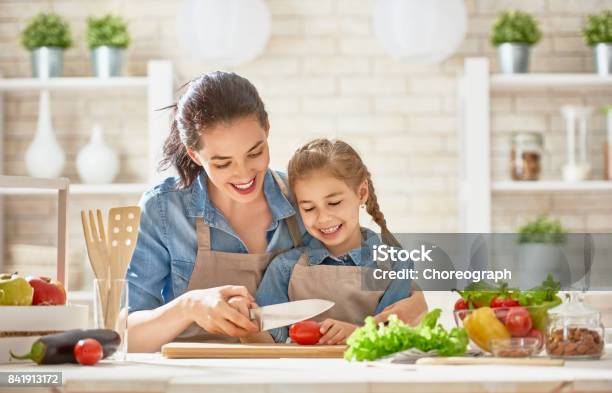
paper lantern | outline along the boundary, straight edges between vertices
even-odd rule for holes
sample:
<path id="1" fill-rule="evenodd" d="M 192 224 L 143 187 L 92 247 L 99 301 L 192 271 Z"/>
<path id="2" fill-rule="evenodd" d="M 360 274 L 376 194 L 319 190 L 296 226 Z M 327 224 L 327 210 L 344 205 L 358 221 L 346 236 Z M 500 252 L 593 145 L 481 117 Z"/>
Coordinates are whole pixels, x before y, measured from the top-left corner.
<path id="1" fill-rule="evenodd" d="M 270 36 L 270 13 L 264 0 L 184 0 L 178 10 L 176 20 L 176 28 L 178 43 L 183 50 L 192 58 L 218 67 L 229 67 L 238 65 L 252 60 L 262 53 L 266 46 Z"/>
<path id="2" fill-rule="evenodd" d="M 375 34 L 389 54 L 395 58 L 411 63 L 430 64 L 437 63 L 451 56 L 461 43 L 466 33 L 467 16 L 463 0 L 377 0 L 374 6 L 373 23 Z"/>

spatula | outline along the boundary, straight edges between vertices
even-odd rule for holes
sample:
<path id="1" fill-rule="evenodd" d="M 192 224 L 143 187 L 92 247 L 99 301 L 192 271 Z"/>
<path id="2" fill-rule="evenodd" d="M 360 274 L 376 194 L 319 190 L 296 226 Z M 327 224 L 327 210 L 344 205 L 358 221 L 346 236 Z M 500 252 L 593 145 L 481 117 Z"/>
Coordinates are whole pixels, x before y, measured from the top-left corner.
<path id="1" fill-rule="evenodd" d="M 108 225 L 108 248 L 110 255 L 110 280 L 124 279 L 136 245 L 140 220 L 140 208 L 136 206 L 111 208 L 109 212 Z M 119 312 L 119 303 L 122 287 L 112 285 L 109 296 L 109 306 L 107 309 L 106 317 L 113 328 L 116 323 Z"/>
<path id="2" fill-rule="evenodd" d="M 101 285 L 98 286 L 100 300 L 103 310 L 103 316 L 106 312 L 108 297 L 108 288 L 103 285 L 108 279 L 110 275 L 109 262 L 110 261 L 106 241 L 106 236 L 104 228 L 104 224 L 101 210 L 96 209 L 97 223 L 92 209 L 87 212 L 82 209 L 81 216 L 82 226 L 88 254 L 91 266 L 95 276 L 99 281 Z"/>

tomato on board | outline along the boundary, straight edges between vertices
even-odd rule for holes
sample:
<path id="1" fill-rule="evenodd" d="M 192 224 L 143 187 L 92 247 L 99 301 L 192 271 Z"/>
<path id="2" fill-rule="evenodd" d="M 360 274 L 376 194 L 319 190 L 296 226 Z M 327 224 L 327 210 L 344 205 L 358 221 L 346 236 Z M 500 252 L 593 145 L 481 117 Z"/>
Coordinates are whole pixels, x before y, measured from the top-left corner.
<path id="1" fill-rule="evenodd" d="M 291 326 L 289 330 L 289 335 L 292 341 L 298 344 L 303 345 L 313 345 L 318 343 L 321 337 L 320 328 L 320 324 L 315 321 L 301 321 Z"/>
<path id="2" fill-rule="evenodd" d="M 78 363 L 82 365 L 96 365 L 103 356 L 103 350 L 102 346 L 99 341 L 91 338 L 83 339 L 78 341 L 74 348 L 74 355 Z"/>
<path id="3" fill-rule="evenodd" d="M 513 307 L 509 309 L 505 319 L 505 325 L 509 332 L 513 337 L 525 337 L 529 332 L 532 328 L 533 323 L 530 315 L 528 311 L 523 307 Z"/>

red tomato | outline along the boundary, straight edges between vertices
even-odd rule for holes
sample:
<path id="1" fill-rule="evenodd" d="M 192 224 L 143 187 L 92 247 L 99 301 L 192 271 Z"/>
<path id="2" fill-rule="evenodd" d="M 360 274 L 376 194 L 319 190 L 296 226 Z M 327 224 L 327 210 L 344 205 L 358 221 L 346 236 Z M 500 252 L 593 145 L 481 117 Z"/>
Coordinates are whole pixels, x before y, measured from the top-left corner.
<path id="1" fill-rule="evenodd" d="M 468 304 L 463 298 L 459 298 L 456 302 L 454 306 L 454 311 L 461 310 L 468 310 L 469 308 Z M 467 312 L 458 312 L 457 314 L 461 320 L 463 320 L 467 314 Z"/>
<path id="2" fill-rule="evenodd" d="M 495 297 L 491 302 L 490 306 L 491 308 L 510 307 L 515 307 L 520 305 L 518 301 L 508 298 L 503 298 Z"/>
<path id="3" fill-rule="evenodd" d="M 533 337 L 538 339 L 539 340 L 538 351 L 539 352 L 543 349 L 544 341 L 544 336 L 542 332 L 541 331 L 534 328 L 530 330 L 526 336 L 527 337 Z"/>
<path id="4" fill-rule="evenodd" d="M 508 312 L 510 307 L 516 307 L 520 305 L 517 301 L 509 298 L 505 298 L 495 297 L 491 302 L 490 307 L 494 309 L 495 314 L 497 318 L 500 322 L 505 323 Z"/>
<path id="5" fill-rule="evenodd" d="M 301 321 L 291 326 L 289 330 L 289 334 L 292 341 L 298 344 L 303 345 L 313 345 L 318 343 L 321 337 L 320 328 L 320 324 L 315 321 Z"/>
<path id="6" fill-rule="evenodd" d="M 507 315 L 505 319 L 505 325 L 509 332 L 513 337 L 525 337 L 529 332 L 532 328 L 532 320 L 530 315 L 528 311 L 523 307 L 514 307 L 509 309 Z"/>
<path id="7" fill-rule="evenodd" d="M 103 356 L 103 350 L 102 345 L 98 341 L 94 339 L 89 338 L 78 341 L 74 348 L 74 355 L 78 363 L 82 365 L 95 365 Z"/>

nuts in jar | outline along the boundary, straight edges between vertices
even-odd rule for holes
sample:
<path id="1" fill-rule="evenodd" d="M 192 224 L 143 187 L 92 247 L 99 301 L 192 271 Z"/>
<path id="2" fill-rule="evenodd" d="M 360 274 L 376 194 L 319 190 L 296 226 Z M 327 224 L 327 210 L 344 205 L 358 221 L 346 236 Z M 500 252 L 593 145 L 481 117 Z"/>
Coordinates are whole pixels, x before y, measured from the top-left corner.
<path id="1" fill-rule="evenodd" d="M 512 138 L 512 146 L 510 158 L 510 162 L 511 176 L 513 180 L 538 180 L 541 172 L 541 159 L 543 147 L 543 140 L 541 134 L 532 132 L 523 132 L 521 133 L 513 133 Z"/>
<path id="2" fill-rule="evenodd" d="M 603 351 L 604 343 L 600 334 L 596 331 L 584 328 L 569 328 L 567 329 L 556 329 L 550 333 L 546 343 L 546 347 L 548 354 L 554 357 L 600 357 Z"/>

